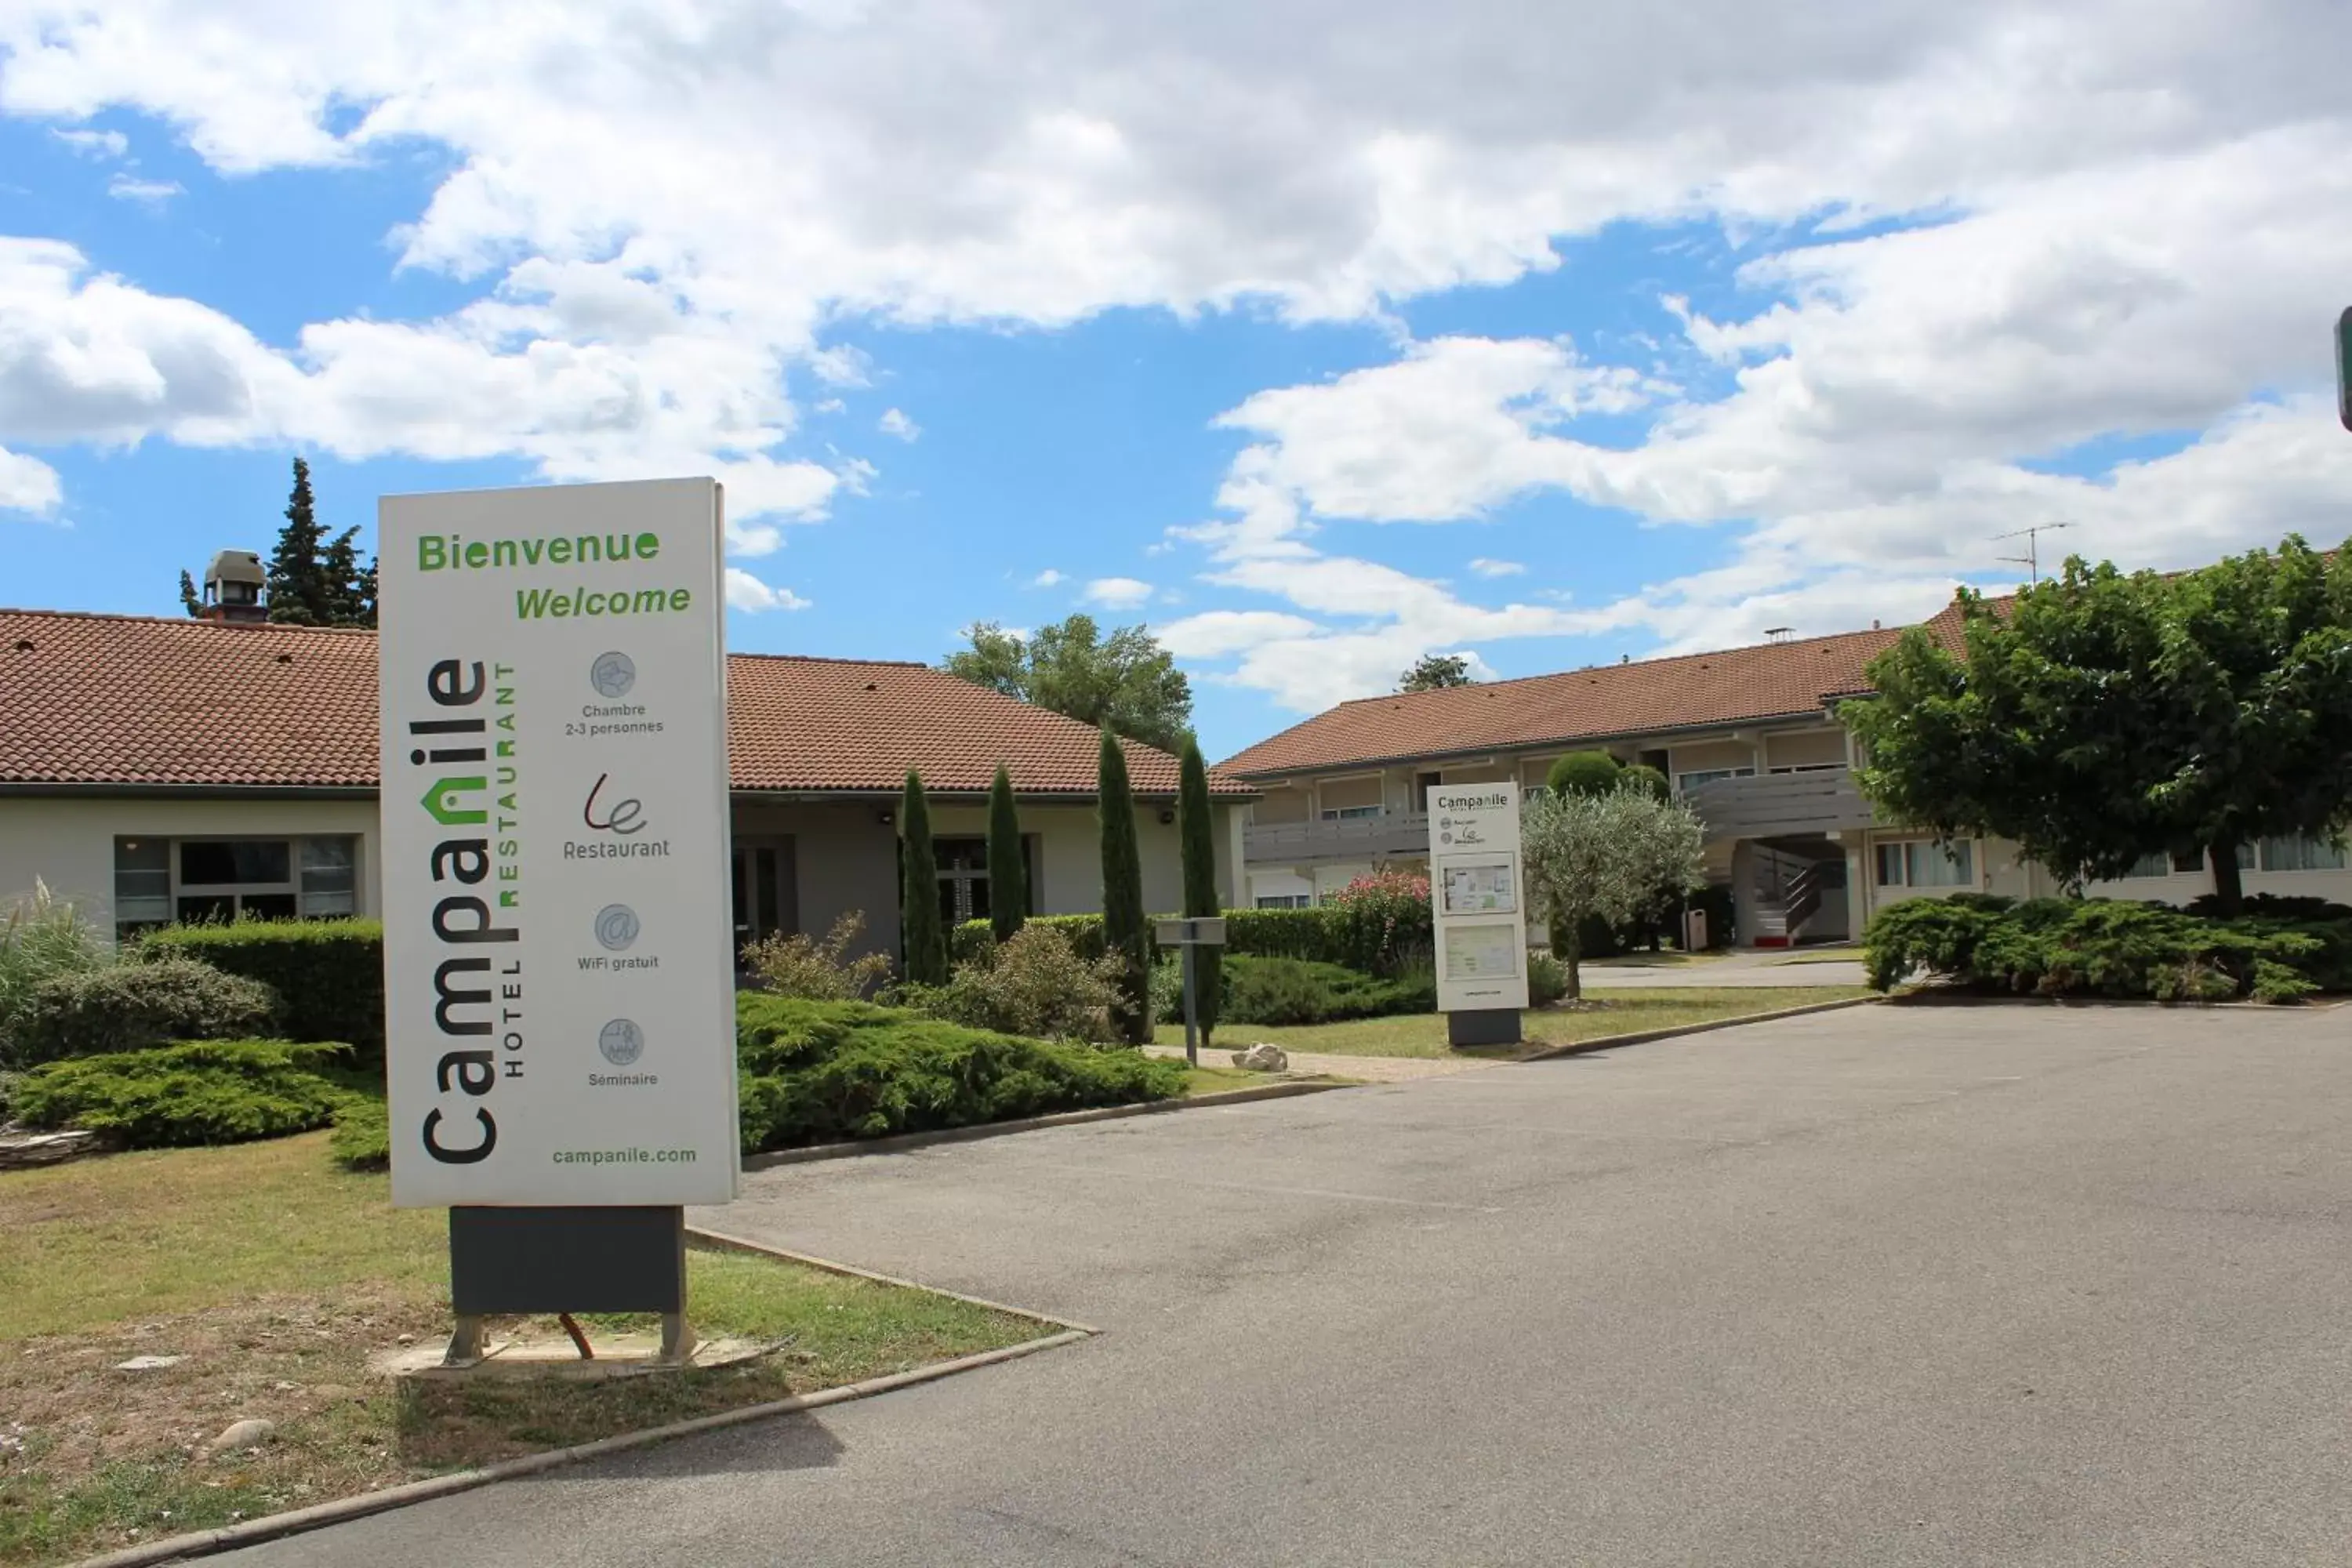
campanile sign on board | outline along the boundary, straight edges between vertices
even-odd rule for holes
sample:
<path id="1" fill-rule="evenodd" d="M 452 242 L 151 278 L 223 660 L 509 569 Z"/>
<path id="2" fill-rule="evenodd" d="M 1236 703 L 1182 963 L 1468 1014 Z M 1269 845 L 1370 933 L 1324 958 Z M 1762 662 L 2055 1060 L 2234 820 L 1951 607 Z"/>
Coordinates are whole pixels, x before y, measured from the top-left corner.
<path id="1" fill-rule="evenodd" d="M 399 1205 L 675 1205 L 728 1201 L 738 1170 L 719 487 L 709 479 L 386 498 L 380 508 L 383 872 L 394 1199 Z"/>

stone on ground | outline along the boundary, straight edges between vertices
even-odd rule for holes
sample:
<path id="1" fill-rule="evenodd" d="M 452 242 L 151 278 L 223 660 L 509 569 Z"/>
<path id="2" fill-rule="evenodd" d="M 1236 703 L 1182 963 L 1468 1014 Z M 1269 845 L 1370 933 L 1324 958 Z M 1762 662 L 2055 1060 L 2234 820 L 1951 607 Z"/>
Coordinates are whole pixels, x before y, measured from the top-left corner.
<path id="1" fill-rule="evenodd" d="M 247 1418 L 235 1422 L 208 1444 L 208 1453 L 219 1455 L 241 1451 L 258 1447 L 274 1437 L 276 1429 L 273 1422 L 265 1419 Z"/>
<path id="2" fill-rule="evenodd" d="M 1269 1042 L 1260 1042 L 1241 1052 L 1233 1053 L 1232 1059 L 1236 1068 L 1255 1071 L 1278 1072 L 1288 1070 L 1288 1058 L 1282 1048 Z"/>

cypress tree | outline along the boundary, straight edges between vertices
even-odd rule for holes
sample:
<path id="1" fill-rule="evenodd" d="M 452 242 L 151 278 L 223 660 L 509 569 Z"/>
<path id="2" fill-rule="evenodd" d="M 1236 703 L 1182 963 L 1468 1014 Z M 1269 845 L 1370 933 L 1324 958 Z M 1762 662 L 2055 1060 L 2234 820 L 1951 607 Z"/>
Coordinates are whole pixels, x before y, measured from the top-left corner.
<path id="1" fill-rule="evenodd" d="M 179 575 L 179 597 L 185 612 L 190 617 L 201 617 L 205 613 L 200 594 L 190 574 L 184 569 Z"/>
<path id="2" fill-rule="evenodd" d="M 991 785 L 987 841 L 990 910 L 993 936 L 999 943 L 1009 940 L 1026 921 L 1029 902 L 1025 863 L 1013 786 L 1007 768 L 1000 763 Z"/>
<path id="3" fill-rule="evenodd" d="M 925 795 L 919 773 L 909 769 L 906 778 L 900 813 L 901 838 L 901 917 L 905 978 L 913 983 L 934 985 L 946 984 L 950 971 L 940 908 L 937 865 Z"/>
<path id="4" fill-rule="evenodd" d="M 1151 1019 L 1149 997 L 1149 954 L 1142 891 L 1139 847 L 1134 806 L 1123 751 L 1112 731 L 1106 728 L 1101 733 L 1098 770 L 1098 817 L 1101 832 L 1103 921 L 1106 952 L 1118 959 L 1123 998 L 1116 1022 L 1123 1037 L 1139 1045 L 1151 1039 Z"/>
<path id="5" fill-rule="evenodd" d="M 267 569 L 268 616 L 273 622 L 317 626 L 336 624 L 336 595 L 327 577 L 322 552 L 326 545 L 322 528 L 317 523 L 307 461 L 298 456 L 293 460 L 293 484 L 279 536 Z"/>
<path id="6" fill-rule="evenodd" d="M 1188 917 L 1215 916 L 1221 911 L 1216 885 L 1213 820 L 1205 766 L 1197 742 L 1188 737 L 1181 755 L 1178 812 L 1183 891 L 1182 913 Z M 1205 946 L 1194 949 L 1197 1017 L 1204 1047 L 1214 1026 L 1220 992 L 1220 947 Z"/>

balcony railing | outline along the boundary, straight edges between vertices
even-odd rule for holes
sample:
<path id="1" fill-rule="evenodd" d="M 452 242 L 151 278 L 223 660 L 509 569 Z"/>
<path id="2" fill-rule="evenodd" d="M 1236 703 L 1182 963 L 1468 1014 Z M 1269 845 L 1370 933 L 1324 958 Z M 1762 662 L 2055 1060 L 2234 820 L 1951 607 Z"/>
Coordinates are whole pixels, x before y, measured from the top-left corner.
<path id="1" fill-rule="evenodd" d="M 1685 797 L 1704 821 L 1708 839 L 1808 837 L 1884 825 L 1845 767 L 1719 779 L 1687 792 Z"/>
<path id="2" fill-rule="evenodd" d="M 1244 858 L 1247 863 L 1298 863 L 1332 860 L 1354 860 L 1426 856 L 1429 845 L 1429 818 L 1425 813 L 1385 813 L 1377 816 L 1253 825 L 1244 828 Z"/>

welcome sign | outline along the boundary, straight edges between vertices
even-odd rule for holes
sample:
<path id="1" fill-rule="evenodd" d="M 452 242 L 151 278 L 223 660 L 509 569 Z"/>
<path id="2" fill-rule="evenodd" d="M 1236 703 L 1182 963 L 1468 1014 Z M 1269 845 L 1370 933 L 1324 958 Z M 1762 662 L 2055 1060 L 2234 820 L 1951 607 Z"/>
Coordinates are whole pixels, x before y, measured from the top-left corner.
<path id="1" fill-rule="evenodd" d="M 393 1197 L 399 1205 L 675 1205 L 730 1200 L 738 1173 L 719 487 L 708 479 L 385 498 L 379 506 L 382 835 Z"/>
<path id="2" fill-rule="evenodd" d="M 1433 787 L 1428 793 L 1432 890 L 1439 1009 L 1446 1014 L 1508 1009 L 1514 1016 L 1528 1005 L 1526 912 L 1520 849 L 1518 790 L 1514 782 Z"/>

